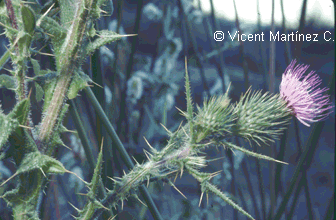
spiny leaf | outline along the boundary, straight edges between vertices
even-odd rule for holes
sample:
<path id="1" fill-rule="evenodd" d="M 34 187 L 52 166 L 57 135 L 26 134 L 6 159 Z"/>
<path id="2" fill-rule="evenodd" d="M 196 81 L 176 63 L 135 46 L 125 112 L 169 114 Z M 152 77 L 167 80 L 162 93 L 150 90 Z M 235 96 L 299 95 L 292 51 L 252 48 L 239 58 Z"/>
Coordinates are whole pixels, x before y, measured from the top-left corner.
<path id="1" fill-rule="evenodd" d="M 25 125 L 27 121 L 30 106 L 30 102 L 29 98 L 27 98 L 16 104 L 16 105 L 12 111 L 10 112 L 8 116 L 14 119 L 14 118 L 18 120 L 18 121 L 21 125 Z"/>
<path id="2" fill-rule="evenodd" d="M 137 35 L 136 34 L 126 35 L 120 35 L 114 32 L 106 30 L 102 30 L 102 31 L 97 32 L 98 38 L 88 44 L 86 48 L 86 54 L 88 55 L 92 54 L 95 50 L 106 44 L 110 43 L 119 39 L 122 37 L 133 36 Z"/>
<path id="3" fill-rule="evenodd" d="M 6 116 L 0 112 L 0 151 L 1 149 L 7 141 L 10 135 L 18 128 L 19 124 L 18 120 L 10 117 Z"/>
<path id="4" fill-rule="evenodd" d="M 0 185 L 1 186 L 8 182 L 11 179 L 18 175 L 35 171 L 43 172 L 43 174 L 51 173 L 58 174 L 63 174 L 67 171 L 64 167 L 62 163 L 57 160 L 46 155 L 42 154 L 38 151 L 34 152 L 32 152 L 25 155 L 18 169 L 14 175 L 9 178 Z"/>
<path id="5" fill-rule="evenodd" d="M 189 123 L 190 128 L 190 136 L 192 141 L 195 141 L 194 135 L 193 124 L 193 110 L 191 94 L 190 87 L 190 83 L 187 68 L 187 59 L 185 56 L 185 86 L 186 92 L 187 110 L 187 119 Z"/>
<path id="6" fill-rule="evenodd" d="M 0 21 L 3 23 L 5 23 L 9 22 L 8 15 L 7 17 L 8 11 L 7 13 L 7 8 L 4 1 L 1 1 L 0 4 Z"/>
<path id="7" fill-rule="evenodd" d="M 78 94 L 78 92 L 88 86 L 88 82 L 90 82 L 92 81 L 88 75 L 87 75 L 82 71 L 76 71 L 74 74 L 73 78 L 68 91 L 68 98 L 71 99 L 75 98 Z"/>
<path id="8" fill-rule="evenodd" d="M 36 76 L 31 79 L 40 85 L 40 86 L 44 86 L 44 85 L 49 83 L 58 77 L 58 73 L 54 71 L 50 71 L 45 74 L 44 75 L 42 71 L 39 71 L 39 75 Z"/>
<path id="9" fill-rule="evenodd" d="M 95 199 L 98 186 L 100 180 L 101 168 L 103 160 L 102 161 L 103 155 L 103 147 L 102 149 L 103 143 L 103 139 L 102 142 L 100 153 L 99 153 L 97 162 L 92 179 L 90 184 L 90 191 L 86 194 L 89 198 L 85 206 L 82 210 L 79 211 L 79 217 L 74 217 L 77 219 L 86 220 L 90 220 L 92 216 L 94 213 L 95 209 L 99 209 L 101 208 L 108 209 L 102 205 L 99 201 Z"/>
<path id="10" fill-rule="evenodd" d="M 28 34 L 32 36 L 35 28 L 35 16 L 33 11 L 29 6 L 23 5 L 21 7 L 22 22 L 23 20 L 24 29 Z"/>
<path id="11" fill-rule="evenodd" d="M 3 74 L 1 74 L 0 77 L 0 88 L 6 88 L 12 90 L 16 89 L 15 88 L 15 78 L 12 76 L 7 75 Z"/>
<path id="12" fill-rule="evenodd" d="M 251 156 L 256 157 L 262 159 L 268 160 L 280 163 L 287 164 L 288 166 L 288 163 L 280 161 L 268 156 L 253 152 L 241 147 L 239 147 L 229 142 L 224 141 L 223 144 L 227 145 L 229 147 L 240 151 Z"/>
<path id="13" fill-rule="evenodd" d="M 60 124 L 59 128 L 58 128 L 60 133 L 62 133 L 69 132 L 77 134 L 77 130 L 72 131 L 74 130 L 68 130 L 64 125 Z"/>
<path id="14" fill-rule="evenodd" d="M 73 21 L 75 17 L 76 10 L 79 10 L 77 2 L 74 0 L 58 0 L 59 3 L 61 11 L 61 23 L 63 27 L 68 28 L 69 28 Z"/>
<path id="15" fill-rule="evenodd" d="M 40 28 L 42 29 L 44 33 L 50 37 L 51 37 L 53 46 L 55 51 L 55 54 L 57 54 L 61 47 L 63 42 L 63 40 L 66 36 L 66 29 L 60 25 L 59 24 L 58 22 L 51 18 L 47 16 L 46 15 L 40 23 Z"/>
<path id="16" fill-rule="evenodd" d="M 87 36 L 92 38 L 96 35 L 96 31 L 93 24 L 90 29 L 87 34 L 89 35 Z"/>
<path id="17" fill-rule="evenodd" d="M 94 194 L 92 195 L 96 195 L 96 192 L 98 185 L 100 177 L 102 163 L 103 161 L 102 157 L 103 159 L 103 140 L 102 140 L 100 153 L 99 153 L 96 166 L 94 172 L 91 182 L 91 189 L 90 191 Z"/>
<path id="18" fill-rule="evenodd" d="M 66 170 L 62 163 L 57 160 L 46 155 L 44 155 L 38 152 L 33 152 L 26 155 L 16 173 L 18 174 L 27 172 L 38 169 L 42 169 L 45 173 L 63 174 L 67 171 Z"/>
<path id="19" fill-rule="evenodd" d="M 36 94 L 36 98 L 37 102 L 43 101 L 42 100 L 44 94 L 44 90 L 43 89 L 39 84 L 35 83 Z"/>
<path id="20" fill-rule="evenodd" d="M 20 219 L 39 220 L 38 216 L 38 212 L 36 210 L 36 205 L 40 191 L 42 183 L 42 175 L 40 171 L 36 172 L 33 172 L 21 175 L 16 188 L 10 191 L 8 191 L 1 197 L 6 201 L 8 205 L 13 206 L 13 215 L 14 219 Z"/>
<path id="21" fill-rule="evenodd" d="M 40 71 L 41 69 L 38 61 L 32 58 L 30 58 L 30 60 L 32 64 L 34 72 L 34 74 L 37 75 L 35 76 L 40 75 Z"/>
<path id="22" fill-rule="evenodd" d="M 248 217 L 249 218 L 253 220 L 254 220 L 254 218 L 239 206 L 234 202 L 230 199 L 215 186 L 208 182 L 209 181 L 203 181 L 205 182 L 201 183 L 202 188 L 202 192 L 206 191 L 210 191 L 217 195 L 218 196 L 230 205 L 241 213 Z"/>
<path id="23" fill-rule="evenodd" d="M 12 52 L 8 50 L 1 56 L 0 61 L 0 71 L 3 67 L 8 61 L 10 57 L 10 52 Z"/>
<path id="24" fill-rule="evenodd" d="M 51 82 L 46 83 L 43 87 L 44 91 L 44 99 L 43 112 L 45 112 L 49 105 L 53 96 L 53 94 L 57 81 L 56 83 L 56 78 L 55 78 L 50 81 Z"/>
<path id="25" fill-rule="evenodd" d="M 92 215 L 93 215 L 95 210 L 98 209 L 103 208 L 107 210 L 109 210 L 101 204 L 97 199 L 93 198 L 92 201 L 88 201 L 88 202 L 84 207 L 83 209 L 79 211 L 79 216 L 73 218 L 80 220 L 91 220 Z"/>

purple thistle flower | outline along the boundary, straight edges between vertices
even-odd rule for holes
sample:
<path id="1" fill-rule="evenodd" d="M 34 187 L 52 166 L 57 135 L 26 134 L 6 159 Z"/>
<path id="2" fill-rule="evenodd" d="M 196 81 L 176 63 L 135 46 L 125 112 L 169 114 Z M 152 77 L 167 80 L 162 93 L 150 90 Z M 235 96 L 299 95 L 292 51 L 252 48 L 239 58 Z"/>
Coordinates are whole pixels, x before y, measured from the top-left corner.
<path id="1" fill-rule="evenodd" d="M 327 88 L 315 89 L 320 85 L 322 81 L 316 73 L 314 75 L 315 71 L 311 71 L 308 75 L 304 76 L 303 75 L 309 67 L 309 65 L 303 65 L 303 64 L 295 66 L 296 60 L 293 60 L 287 68 L 282 76 L 282 80 L 280 86 L 280 95 L 287 103 L 287 107 L 291 110 L 293 115 L 297 117 L 300 122 L 309 127 L 308 122 L 316 122 L 324 119 L 331 113 L 330 109 L 333 107 L 329 101 L 329 95 L 323 95 L 321 94 L 329 89 Z"/>

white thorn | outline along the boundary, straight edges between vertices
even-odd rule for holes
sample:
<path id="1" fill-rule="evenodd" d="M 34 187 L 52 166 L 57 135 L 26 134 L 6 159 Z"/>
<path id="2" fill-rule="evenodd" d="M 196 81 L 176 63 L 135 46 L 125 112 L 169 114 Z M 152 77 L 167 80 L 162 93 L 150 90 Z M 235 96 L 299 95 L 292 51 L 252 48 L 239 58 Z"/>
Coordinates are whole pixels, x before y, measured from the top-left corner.
<path id="1" fill-rule="evenodd" d="M 172 182 L 171 184 L 183 197 L 187 199 L 187 197 L 179 190 L 178 189 Z"/>
<path id="2" fill-rule="evenodd" d="M 204 192 L 202 192 L 199 203 L 199 208 L 200 206 Z"/>
<path id="3" fill-rule="evenodd" d="M 141 203 L 145 206 L 147 207 L 147 205 L 141 201 L 138 197 L 137 195 L 136 197 L 139 201 Z"/>
<path id="4" fill-rule="evenodd" d="M 155 148 L 152 147 L 145 137 L 143 137 L 147 144 L 151 149 L 154 153 L 155 152 Z"/>
<path id="5" fill-rule="evenodd" d="M 207 199 L 207 207 L 208 205 L 208 193 L 206 193 Z"/>

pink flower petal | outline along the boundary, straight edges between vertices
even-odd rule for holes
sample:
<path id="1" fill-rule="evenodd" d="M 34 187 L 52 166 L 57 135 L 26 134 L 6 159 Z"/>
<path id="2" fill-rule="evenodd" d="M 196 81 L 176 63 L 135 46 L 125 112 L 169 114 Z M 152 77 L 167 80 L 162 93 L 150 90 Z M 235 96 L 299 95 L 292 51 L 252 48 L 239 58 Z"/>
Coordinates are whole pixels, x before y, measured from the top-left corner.
<path id="1" fill-rule="evenodd" d="M 314 70 L 305 76 L 303 76 L 309 67 L 309 65 L 303 65 L 303 64 L 295 66 L 296 60 L 293 60 L 284 72 L 280 86 L 280 95 L 287 103 L 287 107 L 292 110 L 293 115 L 295 115 L 300 122 L 309 127 L 308 122 L 316 122 L 325 119 L 332 111 L 329 110 L 332 108 L 328 95 L 323 95 L 323 92 L 327 91 L 329 88 L 317 89 L 317 88 L 321 83 L 322 81 L 317 74 L 316 75 Z"/>

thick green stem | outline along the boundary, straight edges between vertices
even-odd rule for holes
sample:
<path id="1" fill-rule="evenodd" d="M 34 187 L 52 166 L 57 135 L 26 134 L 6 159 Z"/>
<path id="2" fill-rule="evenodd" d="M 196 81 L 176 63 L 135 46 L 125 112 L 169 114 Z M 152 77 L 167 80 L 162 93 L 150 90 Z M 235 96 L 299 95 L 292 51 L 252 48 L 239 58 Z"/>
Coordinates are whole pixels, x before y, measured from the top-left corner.
<path id="1" fill-rule="evenodd" d="M 90 22 L 90 14 L 91 8 L 95 7 L 97 1 L 93 0 L 85 1 L 85 0 L 79 3 L 76 11 L 72 25 L 71 25 L 64 43 L 58 56 L 59 58 L 57 63 L 58 70 L 59 68 L 60 75 L 55 88 L 54 93 L 49 105 L 44 113 L 45 115 L 42 121 L 40 129 L 39 140 L 43 143 L 47 142 L 51 136 L 53 130 L 60 112 L 64 103 L 72 77 L 76 67 L 79 65 L 81 57 L 81 50 L 80 45 L 84 44 L 85 36 L 85 32 Z M 47 150 L 42 148 L 42 152 L 43 151 Z"/>
<path id="2" fill-rule="evenodd" d="M 71 80 L 71 73 L 73 73 L 69 71 L 67 75 L 61 75 L 56 85 L 52 99 L 48 108 L 46 112 L 47 112 L 45 116 L 42 121 L 40 131 L 39 138 L 42 142 L 47 141 L 50 137 L 57 120 L 59 114 L 64 103 L 64 100 L 70 84 Z"/>

